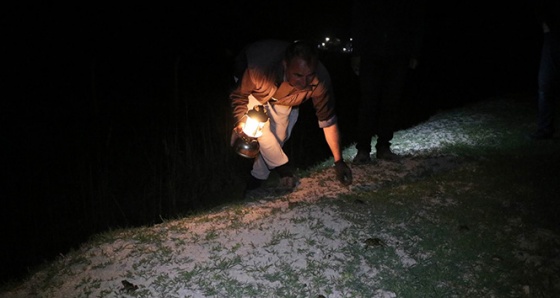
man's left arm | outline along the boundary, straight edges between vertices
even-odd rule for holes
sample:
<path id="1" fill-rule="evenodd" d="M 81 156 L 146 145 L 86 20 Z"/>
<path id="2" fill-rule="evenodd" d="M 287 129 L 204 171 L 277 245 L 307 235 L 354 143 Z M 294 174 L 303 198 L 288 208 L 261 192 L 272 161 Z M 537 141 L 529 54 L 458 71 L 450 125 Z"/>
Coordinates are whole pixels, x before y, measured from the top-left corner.
<path id="1" fill-rule="evenodd" d="M 326 127 L 323 128 L 323 129 L 326 141 L 333 155 L 335 163 L 336 162 L 343 159 L 342 158 L 342 152 L 340 146 L 340 139 L 338 126 L 336 123 L 330 126 Z"/>
<path id="2" fill-rule="evenodd" d="M 334 157 L 336 174 L 337 179 L 344 185 L 350 185 L 352 182 L 352 171 L 346 164 L 343 159 L 341 146 L 340 145 L 340 137 L 335 110 L 334 98 L 334 94 L 332 90 L 330 76 L 324 65 L 319 64 L 317 68 L 317 76 L 319 83 L 314 90 L 314 94 L 312 97 L 314 107 L 316 111 L 316 115 L 319 121 L 319 127 L 323 128 L 326 141 Z"/>
<path id="3" fill-rule="evenodd" d="M 342 152 L 340 144 L 340 136 L 338 126 L 335 122 L 335 124 L 325 127 L 323 129 L 326 141 L 333 155 L 335 163 L 335 168 L 337 179 L 344 185 L 350 185 L 352 182 L 352 173 L 351 169 L 347 166 L 343 159 Z"/>

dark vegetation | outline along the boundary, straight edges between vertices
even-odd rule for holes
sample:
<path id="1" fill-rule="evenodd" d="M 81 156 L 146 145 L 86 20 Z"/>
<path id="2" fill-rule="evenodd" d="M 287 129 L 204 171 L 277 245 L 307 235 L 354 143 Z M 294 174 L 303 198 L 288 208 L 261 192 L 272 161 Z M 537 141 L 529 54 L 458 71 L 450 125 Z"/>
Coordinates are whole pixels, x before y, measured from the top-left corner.
<path id="1" fill-rule="evenodd" d="M 3 81 L 11 87 L 8 99 L 2 101 L 2 169 L 4 186 L 1 192 L 4 252 L 0 261 L 2 280 L 21 277 L 29 268 L 77 246 L 93 234 L 110 229 L 152 224 L 242 199 L 243 181 L 252 162 L 236 155 L 228 145 L 232 126 L 228 96 L 231 87 L 231 58 L 243 43 L 262 37 L 293 38 L 289 35 L 266 35 L 264 31 L 237 37 L 228 29 L 216 39 L 196 34 L 188 36 L 162 34 L 166 28 L 147 33 L 148 25 L 131 32 L 102 27 L 103 34 L 110 36 L 104 47 L 91 48 L 89 42 L 101 43 L 101 38 L 86 42 L 87 33 L 78 38 L 54 34 L 45 36 L 40 24 L 31 39 L 14 32 L 14 44 L 24 44 L 25 51 L 16 48 L 10 57 L 11 75 Z M 513 76 L 509 73 L 509 54 L 499 51 L 506 45 L 494 40 L 485 40 L 491 35 L 476 36 L 475 29 L 460 40 L 450 37 L 448 28 L 440 28 L 435 18 L 426 37 L 426 51 L 422 67 L 411 76 L 403 106 L 402 129 L 426 119 L 437 110 L 454 107 L 501 93 L 532 90 L 536 68 L 532 59 L 525 59 Z M 324 52 L 322 58 L 333 78 L 344 146 L 351 145 L 353 138 L 354 114 L 357 107 L 356 79 L 350 71 L 348 55 Z M 309 102 L 305 103 L 291 139 L 284 147 L 296 167 L 305 168 L 331 156 Z M 516 49 L 515 55 L 537 57 L 538 40 L 534 39 L 530 46 Z M 53 29 L 67 28 L 68 24 L 56 24 Z M 475 49 L 466 46 L 475 42 Z"/>

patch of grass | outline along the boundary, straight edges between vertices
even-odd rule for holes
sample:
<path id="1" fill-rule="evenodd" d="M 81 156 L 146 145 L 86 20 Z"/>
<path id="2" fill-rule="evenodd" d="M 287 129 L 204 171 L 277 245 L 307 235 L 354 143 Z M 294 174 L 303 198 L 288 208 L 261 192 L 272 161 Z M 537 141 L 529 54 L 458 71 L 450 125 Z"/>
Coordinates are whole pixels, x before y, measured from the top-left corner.
<path id="1" fill-rule="evenodd" d="M 384 235 L 389 238 L 388 249 L 375 251 L 370 262 L 382 259 L 385 266 L 391 266 L 392 270 L 383 270 L 379 279 L 382 288 L 394 289 L 398 297 L 485 297 L 489 296 L 508 297 L 520 295 L 528 290 L 546 297 L 560 293 L 560 289 L 553 283 L 558 281 L 559 263 L 559 205 L 557 195 L 560 189 L 557 179 L 560 175 L 560 157 L 553 153 L 560 148 L 558 143 L 529 143 L 523 139 L 508 140 L 506 148 L 483 145 L 489 141 L 478 135 L 483 148 L 464 145 L 448 146 L 442 151 L 467 158 L 466 164 L 458 169 L 442 174 L 432 174 L 412 182 L 384 187 L 376 191 L 353 194 L 345 197 L 338 205 L 346 215 L 367 209 L 370 218 L 347 216 L 348 221 L 354 221 L 366 235 Z M 398 269 L 403 260 L 386 254 L 398 251 L 405 252 L 412 266 Z M 534 235 L 543 229 L 551 232 L 540 238 Z M 531 247 L 525 247 L 523 242 L 531 243 Z M 358 201 L 366 204 L 347 204 Z M 473 129 L 470 133 L 475 135 L 478 130 Z"/>
<path id="2" fill-rule="evenodd" d="M 409 171 L 404 164 L 388 167 L 389 172 L 374 178 L 375 187 L 359 188 L 335 198 L 324 198 L 312 203 L 291 202 L 288 197 L 277 197 L 265 215 L 248 223 L 243 220 L 253 205 L 238 204 L 219 214 L 208 212 L 175 222 L 170 221 L 158 226 L 116 231 L 93 238 L 92 245 L 114 245 L 116 241 L 129 241 L 135 245 L 113 247 L 111 252 L 96 253 L 88 250 L 92 257 L 106 257 L 111 253 L 125 253 L 136 260 L 125 277 L 151 280 L 159 295 L 176 294 L 177 289 L 192 289 L 207 296 L 230 297 L 357 297 L 560 297 L 560 204 L 557 198 L 560 191 L 560 143 L 556 140 L 530 143 L 523 135 L 531 121 L 525 106 L 501 101 L 494 101 L 443 113 L 418 126 L 396 134 L 395 145 L 397 151 L 413 156 L 409 161 L 419 162 L 419 174 L 398 176 Z M 33 285 L 48 297 L 54 296 L 58 287 L 64 285 L 61 276 L 70 274 L 75 268 L 96 267 L 79 252 L 74 252 L 44 270 L 43 281 Z M 161 243 L 170 239 L 176 247 L 193 242 L 207 247 L 208 259 L 199 263 L 189 258 L 171 265 L 177 251 Z M 112 288 L 100 289 L 101 281 L 90 277 L 78 283 L 80 293 L 93 295 L 118 291 Z M 219 239 L 230 230 L 240 229 L 247 234 L 264 232 L 266 239 Z M 189 266 L 178 269 L 175 276 L 153 272 L 153 267 L 162 266 Z M 134 293 L 135 297 L 147 297 L 154 292 L 147 286 Z M 332 162 L 326 161 L 316 166 L 316 174 L 328 170 Z M 196 227 L 207 226 L 199 231 L 189 228 L 188 222 Z M 316 210 L 323 210 L 321 218 L 314 217 Z M 317 183 L 328 185 L 337 181 L 325 180 Z M 451 162 L 447 169 L 439 163 Z M 98 262 L 98 267 L 111 264 Z M 379 162 L 370 166 L 385 166 Z"/>

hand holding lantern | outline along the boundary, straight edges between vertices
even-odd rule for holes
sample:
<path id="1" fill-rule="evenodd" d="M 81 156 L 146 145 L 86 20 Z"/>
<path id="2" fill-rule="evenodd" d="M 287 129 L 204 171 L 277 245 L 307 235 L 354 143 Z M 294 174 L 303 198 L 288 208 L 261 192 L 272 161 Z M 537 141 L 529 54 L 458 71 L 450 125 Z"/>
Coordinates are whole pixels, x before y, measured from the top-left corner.
<path id="1" fill-rule="evenodd" d="M 253 158 L 258 155 L 260 147 L 257 138 L 262 135 L 262 130 L 268 119 L 264 106 L 260 105 L 257 105 L 245 115 L 246 119 L 241 131 L 235 130 L 233 131 L 238 135 L 234 143 L 234 147 L 237 153 L 242 156 L 248 158 Z"/>

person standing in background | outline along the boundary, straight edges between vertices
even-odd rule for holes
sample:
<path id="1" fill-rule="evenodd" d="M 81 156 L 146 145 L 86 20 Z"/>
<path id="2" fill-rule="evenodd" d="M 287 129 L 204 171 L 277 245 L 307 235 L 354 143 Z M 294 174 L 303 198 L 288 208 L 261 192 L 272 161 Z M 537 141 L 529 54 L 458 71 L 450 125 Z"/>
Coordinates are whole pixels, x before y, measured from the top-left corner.
<path id="1" fill-rule="evenodd" d="M 424 19 L 425 9 L 423 0 L 354 0 L 352 11 L 352 31 L 353 47 L 352 68 L 359 77 L 360 91 L 360 106 L 358 118 L 359 125 L 356 146 L 357 154 L 352 161 L 357 164 L 367 163 L 371 161 L 370 155 L 373 135 L 377 135 L 376 150 L 377 159 L 395 161 L 399 157 L 391 151 L 391 143 L 399 115 L 399 106 L 405 87 L 408 71 L 417 67 L 424 34 Z"/>
<path id="2" fill-rule="evenodd" d="M 538 107 L 537 122 L 537 127 L 536 131 L 529 135 L 530 139 L 535 140 L 551 139 L 555 131 L 554 123 L 555 113 L 555 108 L 560 95 L 560 1 L 556 0 L 538 0 L 536 4 L 535 12 L 537 20 L 543 31 L 543 38 L 541 54 L 538 75 L 538 86 L 537 103 Z"/>

